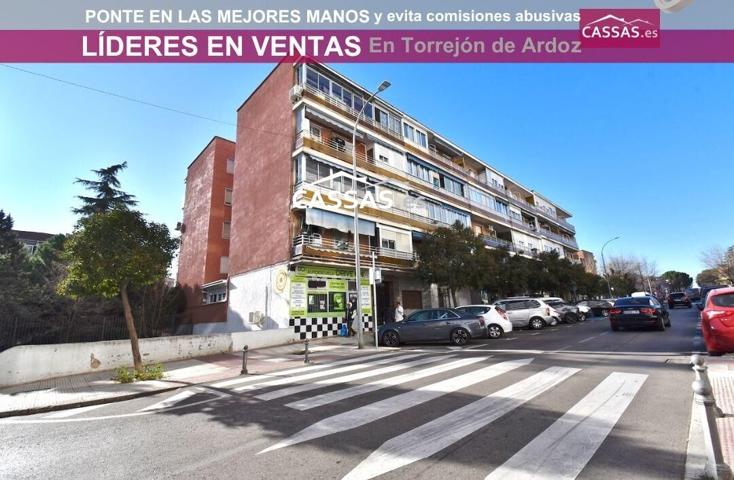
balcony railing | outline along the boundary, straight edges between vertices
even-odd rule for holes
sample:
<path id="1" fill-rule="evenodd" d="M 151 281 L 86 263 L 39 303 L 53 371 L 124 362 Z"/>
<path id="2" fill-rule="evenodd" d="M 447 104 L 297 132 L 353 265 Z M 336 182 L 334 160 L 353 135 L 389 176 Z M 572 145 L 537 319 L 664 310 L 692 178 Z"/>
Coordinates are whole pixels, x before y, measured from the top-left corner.
<path id="1" fill-rule="evenodd" d="M 557 234 L 551 231 L 546 229 L 541 228 L 537 231 L 541 234 L 573 248 L 578 249 L 578 245 L 575 239 Z"/>
<path id="2" fill-rule="evenodd" d="M 294 256 L 300 256 L 309 254 L 308 250 L 316 250 L 320 252 L 331 254 L 341 258 L 354 258 L 354 242 L 324 238 L 319 235 L 303 235 L 296 236 L 293 240 L 293 252 Z M 389 248 L 360 245 L 359 251 L 361 257 L 371 258 L 373 253 L 383 262 L 390 263 L 394 263 L 393 260 L 411 263 L 417 261 L 417 255 L 413 252 L 407 252 Z"/>
<path id="3" fill-rule="evenodd" d="M 312 86 L 307 84 L 303 85 L 304 91 L 324 101 L 356 119 L 359 114 L 359 112 L 350 106 L 346 105 L 343 101 Z M 376 122 L 372 119 L 363 115 L 360 120 L 360 123 L 368 125 L 374 129 L 386 134 L 403 142 L 403 137 L 402 132 L 393 129 L 378 122 Z"/>

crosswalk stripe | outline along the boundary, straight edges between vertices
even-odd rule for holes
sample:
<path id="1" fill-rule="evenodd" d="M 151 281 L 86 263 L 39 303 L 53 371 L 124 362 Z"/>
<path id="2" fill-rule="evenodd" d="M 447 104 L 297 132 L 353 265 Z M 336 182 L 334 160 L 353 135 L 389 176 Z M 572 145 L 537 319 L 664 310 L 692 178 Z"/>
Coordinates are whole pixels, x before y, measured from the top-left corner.
<path id="1" fill-rule="evenodd" d="M 381 368 L 364 371 L 345 376 L 334 377 L 320 380 L 311 383 L 296 385 L 258 395 L 255 397 L 261 400 L 267 401 L 291 395 L 321 388 L 330 385 L 348 383 L 353 381 L 402 370 L 423 364 L 432 363 L 452 357 L 437 357 L 426 357 L 410 362 L 402 363 Z"/>
<path id="2" fill-rule="evenodd" d="M 442 396 L 451 392 L 460 390 L 518 368 L 529 364 L 533 359 L 517 359 L 496 364 L 455 377 L 432 384 L 352 410 L 322 420 L 304 429 L 290 437 L 258 453 L 264 453 L 318 438 L 335 433 L 356 428 Z"/>
<path id="3" fill-rule="evenodd" d="M 171 407 L 184 400 L 198 393 L 200 393 L 204 390 L 195 387 L 194 388 L 188 389 L 178 393 L 164 400 L 139 410 L 137 412 L 145 412 L 149 411 L 160 410 Z"/>
<path id="4" fill-rule="evenodd" d="M 428 457 L 442 450 L 483 427 L 565 380 L 580 370 L 576 368 L 551 367 L 511 386 L 480 399 L 465 406 L 387 441 L 343 478 L 343 480 L 367 480 Z"/>
<path id="5" fill-rule="evenodd" d="M 600 446 L 634 398 L 648 376 L 640 374 L 614 372 L 610 375 L 559 419 L 501 466 L 489 474 L 485 480 L 497 480 L 511 478 L 515 480 L 571 480 L 577 477 Z"/>
<path id="6" fill-rule="evenodd" d="M 421 353 L 415 354 L 384 357 L 379 360 L 372 362 L 355 364 L 332 369 L 327 369 L 322 371 L 295 376 L 290 376 L 242 386 L 231 389 L 235 391 L 253 390 L 268 387 L 301 382 L 331 375 L 340 374 L 373 366 L 382 364 L 395 362 L 410 358 L 416 357 L 425 354 Z"/>
<path id="7" fill-rule="evenodd" d="M 488 357 L 469 357 L 444 364 L 401 375 L 364 384 L 323 394 L 286 404 L 286 406 L 299 410 L 307 410 L 382 389 L 387 387 L 400 385 L 441 373 L 476 363 L 483 360 Z M 444 358 L 451 358 L 452 356 Z"/>
<path id="8" fill-rule="evenodd" d="M 45 416 L 42 418 L 46 419 L 50 419 L 67 418 L 76 415 L 80 414 L 105 406 L 103 402 L 102 404 L 98 404 L 75 408 L 72 409 L 59 411 Z"/>
<path id="9" fill-rule="evenodd" d="M 222 388 L 244 383 L 259 381 L 276 377 L 281 377 L 309 371 L 310 372 L 361 362 L 378 358 L 384 358 L 389 355 L 396 355 L 397 352 L 390 352 L 358 357 L 321 364 L 314 364 L 307 366 L 287 369 L 255 377 L 240 377 L 211 384 L 215 388 Z"/>

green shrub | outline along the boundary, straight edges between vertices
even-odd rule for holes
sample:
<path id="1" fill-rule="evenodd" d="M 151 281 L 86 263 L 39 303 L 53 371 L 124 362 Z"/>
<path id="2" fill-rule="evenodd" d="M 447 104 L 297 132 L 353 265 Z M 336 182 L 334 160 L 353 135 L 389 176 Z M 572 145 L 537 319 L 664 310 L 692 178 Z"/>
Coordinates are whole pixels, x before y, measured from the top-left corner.
<path id="1" fill-rule="evenodd" d="M 144 366 L 142 370 L 135 371 L 135 379 L 140 381 L 151 380 L 161 380 L 164 376 L 164 370 L 163 365 L 159 363 L 154 365 L 148 365 Z"/>
<path id="2" fill-rule="evenodd" d="M 164 369 L 162 364 L 156 364 L 154 365 L 145 365 L 142 369 L 137 371 L 123 367 L 120 367 L 115 370 L 112 380 L 122 383 L 133 383 L 134 381 L 159 380 L 164 377 Z"/>
<path id="3" fill-rule="evenodd" d="M 134 371 L 124 367 L 120 367 L 114 370 L 114 375 L 111 380 L 117 381 L 121 383 L 133 383 L 135 380 L 136 375 L 135 375 Z"/>

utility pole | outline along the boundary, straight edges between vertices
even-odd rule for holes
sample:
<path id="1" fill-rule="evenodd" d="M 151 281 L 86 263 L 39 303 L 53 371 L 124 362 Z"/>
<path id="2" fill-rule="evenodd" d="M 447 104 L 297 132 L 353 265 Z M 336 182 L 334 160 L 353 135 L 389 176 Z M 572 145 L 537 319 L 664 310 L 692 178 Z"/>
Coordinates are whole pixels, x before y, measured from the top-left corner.
<path id="1" fill-rule="evenodd" d="M 609 240 L 602 246 L 601 253 L 603 268 L 604 277 L 607 283 L 608 288 L 609 298 L 612 298 L 612 291 L 609 280 L 607 272 L 604 254 L 604 248 L 611 242 L 620 238 L 620 236 L 617 236 Z"/>

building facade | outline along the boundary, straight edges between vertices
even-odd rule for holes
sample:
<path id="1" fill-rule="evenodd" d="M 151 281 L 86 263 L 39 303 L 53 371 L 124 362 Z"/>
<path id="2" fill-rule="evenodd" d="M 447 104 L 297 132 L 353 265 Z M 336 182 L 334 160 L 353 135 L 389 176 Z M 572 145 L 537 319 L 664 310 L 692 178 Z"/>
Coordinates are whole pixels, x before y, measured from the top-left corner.
<path id="1" fill-rule="evenodd" d="M 26 252 L 30 255 L 35 254 L 41 244 L 54 236 L 53 234 L 39 232 L 25 231 L 13 230 L 12 232 L 16 235 L 17 239 L 23 246 Z"/>
<path id="2" fill-rule="evenodd" d="M 414 275 L 416 245 L 432 230 L 459 221 L 480 236 L 488 248 L 504 248 L 515 254 L 531 257 L 545 251 L 556 251 L 560 256 L 580 261 L 570 213 L 541 195 L 505 175 L 395 107 L 379 99 L 364 105 L 371 93 L 325 65 L 313 63 L 279 64 L 238 109 L 231 201 L 231 221 L 226 288 L 227 321 L 203 321 L 197 331 L 242 330 L 290 327 L 306 338 L 334 334 L 345 315 L 346 304 L 361 295 L 364 321 L 371 327 L 376 313 L 380 320 L 390 316 L 395 302 L 400 300 L 406 310 L 448 305 L 448 295 L 435 285 L 423 285 Z M 373 297 L 365 270 L 357 283 L 354 272 L 353 218 L 349 196 L 354 190 L 360 207 L 359 250 L 363 268 L 375 263 L 382 270 L 382 280 Z M 189 177 L 184 212 L 185 237 L 179 268 L 199 272 L 203 267 L 187 265 L 211 256 L 194 249 L 183 256 L 191 223 L 207 223 L 198 217 L 207 213 L 189 197 Z M 481 302 L 479 292 L 461 291 L 459 302 Z M 365 109 L 353 144 L 351 130 L 361 109 Z M 358 175 L 356 182 L 351 177 L 352 153 L 357 157 Z M 213 286 L 199 283 L 202 297 Z"/>

